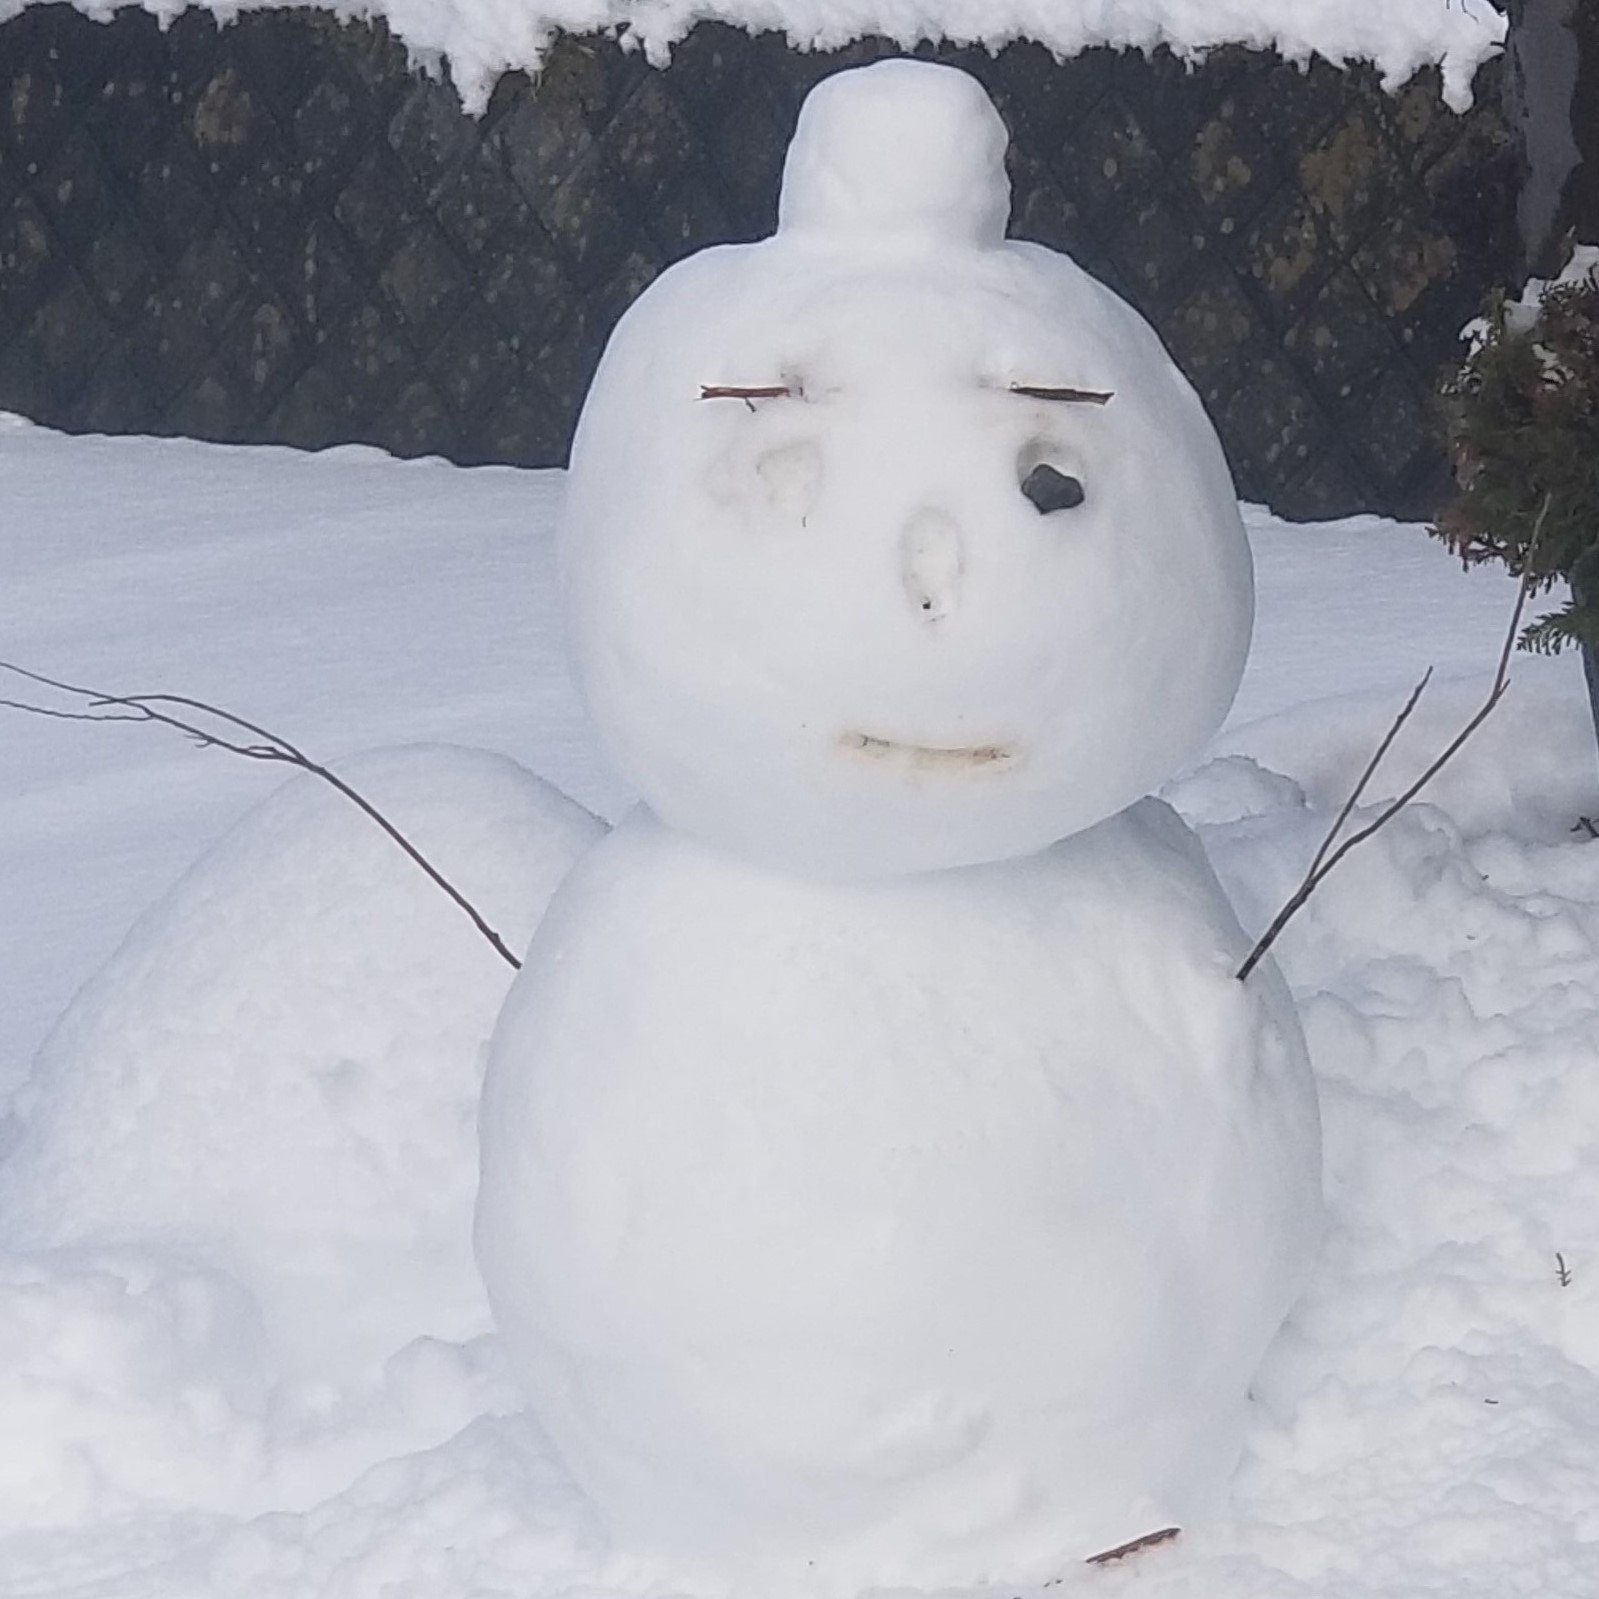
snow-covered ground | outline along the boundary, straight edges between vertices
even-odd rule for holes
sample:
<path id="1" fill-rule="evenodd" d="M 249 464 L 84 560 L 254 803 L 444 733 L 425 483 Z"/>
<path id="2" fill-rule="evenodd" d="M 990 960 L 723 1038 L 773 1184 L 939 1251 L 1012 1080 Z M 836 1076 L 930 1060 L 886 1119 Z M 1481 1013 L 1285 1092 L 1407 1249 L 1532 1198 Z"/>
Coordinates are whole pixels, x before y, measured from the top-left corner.
<path id="1" fill-rule="evenodd" d="M 1599 767 L 1575 661 L 1519 660 L 1509 699 L 1428 796 L 1347 862 L 1278 945 L 1317 1064 L 1326 1130 L 1329 1235 L 1311 1287 L 1267 1361 L 1229 1519 L 1115 1567 L 1061 1573 L 1068 1592 L 1245 1599 L 1594 1594 L 1599 1578 L 1599 858 L 1571 824 L 1599 807 Z M 481 1316 L 363 1363 L 317 1361 L 317 1315 L 336 1345 L 348 1307 L 286 1282 L 264 1284 L 136 1217 L 55 1248 L 23 1247 L 16 1218 L 0 1211 L 0 1593 L 39 1596 L 606 1596 L 658 1593 L 651 1571 L 608 1554 L 562 1473 L 525 1422 Z M 116 692 L 185 692 L 226 705 L 333 759 L 376 745 L 440 741 L 506 753 L 610 818 L 628 797 L 597 762 L 561 662 L 549 535 L 560 475 L 395 462 L 366 449 L 323 453 L 62 437 L 12 420 L 0 428 L 0 658 Z M 1420 531 L 1366 519 L 1307 529 L 1249 513 L 1260 591 L 1255 653 L 1229 727 L 1168 796 L 1199 828 L 1247 926 L 1262 926 L 1302 872 L 1350 781 L 1422 669 L 1437 675 L 1377 800 L 1470 714 L 1491 675 L 1513 594 L 1500 576 L 1464 573 Z M 91 726 L 0 715 L 0 1088 L 16 1089 L 51 1025 L 145 909 L 280 776 L 142 727 Z M 241 1153 L 229 1178 L 266 1212 L 291 1209 L 313 1254 L 321 1151 L 293 1147 L 268 1113 L 240 1125 L 241 1084 L 273 985 L 270 971 L 227 992 L 202 1049 L 180 1029 L 169 1043 L 196 1108 L 188 1137 Z M 84 1156 L 133 1172 L 150 1161 L 150 1195 L 181 1196 L 168 1147 L 142 1141 L 156 1103 Z M 292 1364 L 274 1337 L 274 1295 L 295 1302 L 310 1355 Z M 326 1235 L 361 1245 L 348 1208 L 328 1189 Z M 479 1009 L 507 978 L 485 950 Z M 360 1098 L 355 1074 L 329 1076 L 329 1102 Z M 437 992 L 469 956 L 441 945 Z M 305 941 L 348 936 L 308 923 Z M 218 927 L 240 947 L 259 930 Z M 439 1019 L 456 1046 L 471 1027 Z"/>
<path id="2" fill-rule="evenodd" d="M 450 0 L 321 0 L 319 8 L 346 19 L 382 18 L 420 61 L 447 69 L 470 111 L 481 111 L 499 75 L 514 68 L 535 71 L 559 33 L 612 33 L 659 64 L 698 21 L 715 19 L 756 32 L 779 31 L 798 49 L 836 49 L 864 36 L 886 36 L 906 48 L 925 40 L 999 47 L 1015 39 L 1038 41 L 1063 59 L 1097 46 L 1152 50 L 1163 45 L 1192 60 L 1221 45 L 1240 43 L 1305 63 L 1315 54 L 1333 62 L 1370 61 L 1395 89 L 1428 64 L 1442 67 L 1446 97 L 1457 110 L 1469 106 L 1474 72 L 1502 43 L 1506 21 L 1488 0 L 1191 0 Z M 165 22 L 196 3 L 225 21 L 273 0 L 131 0 Z M 130 0 L 72 0 L 88 16 L 104 21 Z M 38 0 L 0 0 L 1 23 Z"/>

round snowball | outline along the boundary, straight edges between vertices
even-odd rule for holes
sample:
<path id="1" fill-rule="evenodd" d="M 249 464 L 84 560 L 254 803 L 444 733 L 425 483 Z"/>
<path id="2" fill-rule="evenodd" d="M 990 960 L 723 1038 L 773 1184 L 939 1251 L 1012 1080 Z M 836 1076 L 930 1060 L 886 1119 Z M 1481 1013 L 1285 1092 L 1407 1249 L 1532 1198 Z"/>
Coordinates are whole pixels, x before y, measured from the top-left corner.
<path id="1" fill-rule="evenodd" d="M 1011 197 L 1004 167 L 1006 128 L 980 85 L 966 74 L 923 62 L 893 60 L 826 78 L 804 102 L 785 164 L 779 214 L 781 230 L 790 235 L 812 231 L 854 239 L 911 234 L 935 243 L 997 243 L 1003 236 Z"/>
<path id="2" fill-rule="evenodd" d="M 1221 723 L 1240 677 L 1253 615 L 1252 567 L 1227 465 L 1201 404 L 1139 315 L 1059 253 L 1001 238 L 1003 130 L 977 83 L 952 69 L 896 62 L 838 75 L 812 92 L 789 163 L 779 233 L 756 245 L 707 250 L 662 275 L 620 321 L 592 385 L 575 440 L 561 542 L 568 617 L 579 684 L 609 757 L 663 819 L 707 842 L 808 874 L 845 878 L 949 867 L 1028 854 L 1115 813 L 1174 773 Z"/>
<path id="3" fill-rule="evenodd" d="M 477 1252 L 508 1354 L 544 1426 L 627 1549 L 665 1554 L 725 1592 L 817 1595 L 1044 1581 L 1089 1553 L 1212 1512 L 1238 1454 L 1250 1377 L 1313 1259 L 1319 1219 L 1317 1108 L 1288 991 L 1268 966 L 1242 985 L 1232 975 L 1247 943 L 1194 837 L 1165 805 L 1148 800 L 1032 859 L 876 883 L 820 884 L 739 862 L 637 814 L 587 855 L 554 898 L 496 1028 L 485 1085 Z"/>

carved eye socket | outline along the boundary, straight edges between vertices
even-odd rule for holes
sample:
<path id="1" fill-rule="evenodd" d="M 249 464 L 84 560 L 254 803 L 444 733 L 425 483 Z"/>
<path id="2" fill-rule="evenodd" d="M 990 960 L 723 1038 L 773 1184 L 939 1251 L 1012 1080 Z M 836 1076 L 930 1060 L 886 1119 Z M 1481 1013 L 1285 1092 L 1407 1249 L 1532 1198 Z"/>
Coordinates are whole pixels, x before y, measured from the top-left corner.
<path id="1" fill-rule="evenodd" d="M 1040 463 L 1030 470 L 1020 484 L 1021 492 L 1041 514 L 1073 509 L 1083 504 L 1086 497 L 1084 486 L 1078 478 L 1063 473 L 1046 463 Z"/>

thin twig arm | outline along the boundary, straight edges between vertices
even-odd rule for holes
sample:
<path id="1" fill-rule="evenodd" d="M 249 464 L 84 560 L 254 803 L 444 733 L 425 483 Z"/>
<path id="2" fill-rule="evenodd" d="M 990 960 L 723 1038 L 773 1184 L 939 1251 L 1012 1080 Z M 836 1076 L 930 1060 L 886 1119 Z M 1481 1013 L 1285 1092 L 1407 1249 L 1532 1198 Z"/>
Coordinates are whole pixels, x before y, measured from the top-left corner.
<path id="1" fill-rule="evenodd" d="M 0 660 L 0 668 L 32 682 L 84 700 L 88 709 L 72 710 L 0 698 L 0 706 L 57 719 L 156 723 L 182 733 L 202 747 L 219 748 L 246 758 L 295 766 L 327 783 L 377 825 L 465 915 L 505 962 L 517 970 L 521 963 L 473 904 L 433 866 L 399 829 L 347 781 L 278 734 L 211 704 L 188 696 L 166 694 L 114 695 L 58 679 Z M 198 712 L 262 742 L 245 743 L 176 715 L 167 706 Z"/>
<path id="2" fill-rule="evenodd" d="M 1425 787 L 1459 751 L 1500 702 L 1508 688 L 1508 671 L 1526 604 L 1535 582 L 1532 557 L 1553 497 L 1546 495 L 1529 540 L 1510 624 L 1500 653 L 1493 683 L 1485 701 L 1439 755 L 1370 822 L 1337 844 L 1338 836 L 1404 724 L 1408 721 L 1431 677 L 1431 667 L 1416 686 L 1384 736 L 1319 847 L 1303 879 L 1263 933 L 1235 974 L 1239 981 L 1245 981 L 1288 924 L 1327 876 L 1352 849 L 1372 836 L 1417 797 Z"/>
<path id="3" fill-rule="evenodd" d="M 1413 713 L 1433 674 L 1433 668 L 1429 667 L 1418 682 L 1371 757 L 1359 780 L 1349 795 L 1312 861 L 1307 876 L 1313 877 L 1321 867 L 1335 839 L 1357 804 L 1401 730 Z"/>

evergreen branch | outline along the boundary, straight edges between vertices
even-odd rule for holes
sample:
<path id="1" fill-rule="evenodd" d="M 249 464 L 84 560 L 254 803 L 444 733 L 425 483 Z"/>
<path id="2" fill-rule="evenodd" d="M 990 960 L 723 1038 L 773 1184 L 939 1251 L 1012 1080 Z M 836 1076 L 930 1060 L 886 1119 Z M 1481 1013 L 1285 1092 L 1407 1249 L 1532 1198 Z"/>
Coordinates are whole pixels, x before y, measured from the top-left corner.
<path id="1" fill-rule="evenodd" d="M 1518 648 L 1528 652 L 1546 655 L 1557 655 L 1569 644 L 1577 642 L 1564 613 L 1551 613 L 1526 626 L 1522 631 L 1518 643 Z"/>
<path id="2" fill-rule="evenodd" d="M 1584 605 L 1574 598 L 1558 611 L 1549 613 L 1523 628 L 1517 647 L 1530 652 L 1548 655 L 1558 654 L 1570 644 L 1599 649 L 1599 614 L 1592 605 Z"/>
<path id="3" fill-rule="evenodd" d="M 444 877 L 386 816 L 336 772 L 312 759 L 290 741 L 246 719 L 204 701 L 181 695 L 161 694 L 115 695 L 67 682 L 0 660 L 0 669 L 84 702 L 82 710 L 0 698 L 0 707 L 63 720 L 154 723 L 178 731 L 201 747 L 222 749 L 245 758 L 294 766 L 324 781 L 376 824 L 403 852 L 470 920 L 501 958 L 515 970 L 521 963 L 467 897 Z M 232 732 L 206 727 L 177 714 L 169 706 L 210 717 Z M 241 734 L 253 735 L 253 742 L 242 741 Z"/>

